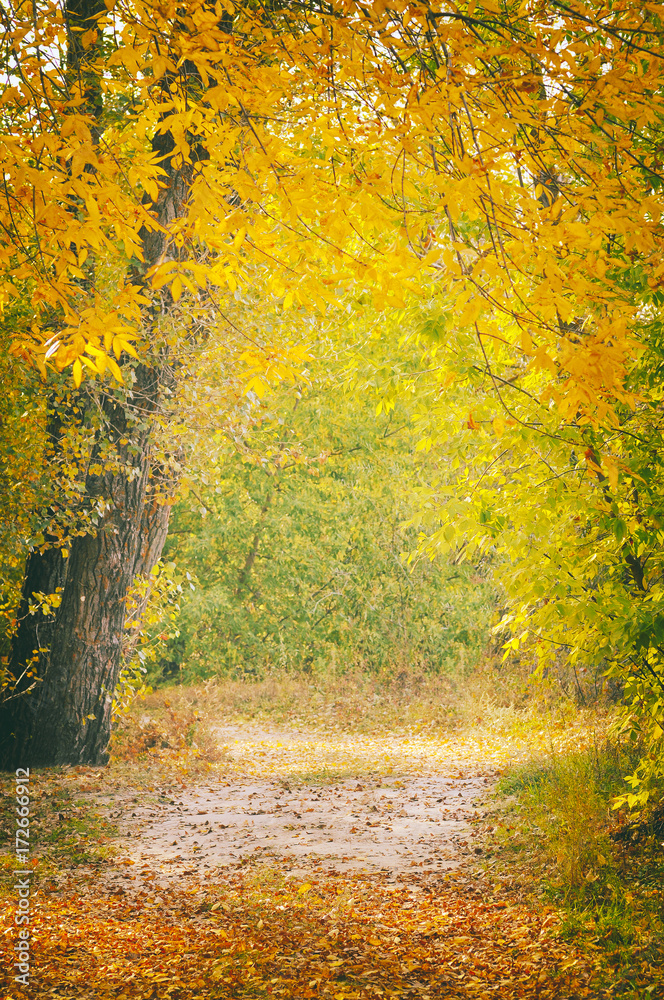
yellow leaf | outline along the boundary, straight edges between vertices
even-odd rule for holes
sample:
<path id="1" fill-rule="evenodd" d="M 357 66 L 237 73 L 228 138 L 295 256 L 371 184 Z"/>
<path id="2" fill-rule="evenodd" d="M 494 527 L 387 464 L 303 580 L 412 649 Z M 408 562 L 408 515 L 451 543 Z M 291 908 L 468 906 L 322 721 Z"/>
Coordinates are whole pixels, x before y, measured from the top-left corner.
<path id="1" fill-rule="evenodd" d="M 173 301 L 177 302 L 181 296 L 183 287 L 182 282 L 178 274 L 173 281 L 171 288 L 171 294 Z"/>
<path id="2" fill-rule="evenodd" d="M 618 467 L 611 461 L 605 458 L 604 464 L 605 464 L 607 475 L 611 489 L 615 491 L 618 485 L 619 473 Z"/>
<path id="3" fill-rule="evenodd" d="M 478 296 L 468 302 L 464 308 L 458 321 L 461 326 L 467 326 L 472 325 L 476 321 L 483 311 L 484 305 L 483 301 Z"/>
<path id="4" fill-rule="evenodd" d="M 245 393 L 254 392 L 258 398 L 262 398 L 268 387 L 267 382 L 259 376 L 253 376 L 247 384 L 245 388 Z"/>
<path id="5" fill-rule="evenodd" d="M 171 276 L 171 272 L 179 265 L 174 261 L 167 261 L 150 272 L 150 275 L 153 289 L 157 289 L 167 284 Z"/>
<path id="6" fill-rule="evenodd" d="M 497 437 L 501 437 L 504 432 L 505 428 L 505 423 L 503 419 L 497 417 L 493 419 L 492 425 L 494 430 Z"/>
<path id="7" fill-rule="evenodd" d="M 112 357 L 108 356 L 107 359 L 107 364 L 110 371 L 115 378 L 120 384 L 124 384 L 122 373 L 117 363 Z"/>
<path id="8" fill-rule="evenodd" d="M 76 389 L 80 387 L 82 380 L 82 366 L 81 361 L 77 358 L 74 362 L 72 367 L 73 373 L 73 378 Z"/>
<path id="9" fill-rule="evenodd" d="M 156 80 L 160 79 L 164 74 L 167 68 L 168 62 L 167 58 L 162 55 L 156 55 L 153 57 L 152 68 L 155 81 Z"/>
<path id="10" fill-rule="evenodd" d="M 522 349 L 525 353 L 529 355 L 533 353 L 533 345 L 531 337 L 527 330 L 521 330 L 521 343 Z"/>
<path id="11" fill-rule="evenodd" d="M 189 289 L 193 293 L 191 294 L 197 295 L 198 291 L 197 287 L 193 280 L 184 274 L 180 274 L 179 277 L 183 285 Z"/>
<path id="12" fill-rule="evenodd" d="M 124 351 L 133 357 L 138 359 L 138 354 L 132 345 L 122 337 L 117 336 L 113 338 L 113 350 L 117 359 L 119 360 L 122 352 Z"/>

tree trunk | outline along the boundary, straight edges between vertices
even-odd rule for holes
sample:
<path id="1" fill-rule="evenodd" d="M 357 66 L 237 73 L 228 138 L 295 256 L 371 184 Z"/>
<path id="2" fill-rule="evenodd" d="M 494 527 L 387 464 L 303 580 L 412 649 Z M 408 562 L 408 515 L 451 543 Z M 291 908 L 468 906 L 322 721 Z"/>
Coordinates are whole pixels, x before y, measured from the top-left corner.
<path id="1" fill-rule="evenodd" d="M 13 694 L 0 707 L 0 767 L 11 769 L 21 766 L 106 763 L 110 733 L 112 697 L 122 664 L 122 644 L 127 593 L 137 574 L 148 575 L 160 556 L 167 532 L 170 505 L 157 503 L 159 473 L 152 479 L 152 446 L 161 406 L 162 387 L 173 379 L 167 357 L 158 356 L 150 363 L 124 367 L 126 390 L 104 390 L 100 399 L 105 420 L 90 468 L 104 468 L 103 445 L 111 442 L 114 468 L 86 474 L 85 493 L 87 502 L 103 501 L 104 513 L 95 532 L 71 539 L 68 558 L 63 558 L 62 545 L 29 554 L 19 623 L 10 658 L 10 670 L 16 682 Z M 133 278 L 138 285 L 151 265 L 168 257 L 170 223 L 182 213 L 191 184 L 191 165 L 174 169 L 168 156 L 175 146 L 169 132 L 156 135 L 152 145 L 166 174 L 152 213 L 158 224 L 157 231 L 142 231 L 144 261 Z M 82 26 L 96 13 L 100 0 L 70 0 L 67 11 L 72 32 L 68 68 L 84 82 L 90 105 L 98 115 L 98 88 L 94 79 L 87 79 L 77 38 Z M 61 587 L 61 604 L 46 615 L 40 610 L 30 614 L 33 593 L 52 594 Z M 146 312 L 145 322 L 148 327 L 154 317 Z"/>
<path id="2" fill-rule="evenodd" d="M 20 625 L 13 645 L 10 668 L 15 678 L 23 677 L 13 696 L 0 709 L 0 762 L 6 767 L 64 764 L 101 764 L 107 760 L 112 695 L 120 672 L 126 596 L 137 572 L 148 574 L 159 557 L 166 535 L 170 506 L 158 503 L 149 488 L 151 465 L 149 444 L 155 424 L 146 418 L 146 409 L 153 417 L 159 404 L 160 384 L 159 371 L 140 365 L 135 372 L 135 384 L 128 400 L 121 403 L 108 396 L 105 402 L 111 432 L 117 441 L 127 440 L 130 444 L 118 445 L 119 458 L 126 460 L 126 471 L 87 475 L 86 494 L 91 500 L 102 498 L 108 509 L 96 533 L 73 538 L 67 559 L 58 548 L 32 553 L 28 560 Z M 29 603 L 35 591 L 50 594 L 62 587 L 60 605 L 51 615 L 29 614 Z M 32 663 L 39 678 L 34 689 L 25 668 Z M 134 405 L 141 415 L 141 431 L 132 426 Z"/>
<path id="3" fill-rule="evenodd" d="M 138 602 L 134 599 L 131 609 L 127 613 L 124 626 L 123 647 L 123 659 L 125 663 L 130 661 L 140 638 L 138 627 L 149 602 L 152 583 L 150 574 L 160 557 L 168 533 L 171 505 L 165 501 L 175 493 L 176 485 L 173 475 L 161 466 L 152 470 L 149 488 L 146 497 L 138 537 L 139 542 L 135 557 L 132 580 L 142 577 L 147 583 L 144 593 Z"/>

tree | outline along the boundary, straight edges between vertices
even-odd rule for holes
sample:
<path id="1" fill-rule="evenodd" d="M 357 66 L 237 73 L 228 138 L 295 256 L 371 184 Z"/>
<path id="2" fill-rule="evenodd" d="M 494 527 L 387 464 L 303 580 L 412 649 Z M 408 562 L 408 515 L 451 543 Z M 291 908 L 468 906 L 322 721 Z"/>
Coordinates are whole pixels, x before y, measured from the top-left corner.
<path id="1" fill-rule="evenodd" d="M 410 571 L 401 557 L 416 545 L 415 533 L 401 528 L 409 510 L 404 497 L 419 465 L 407 404 L 376 417 L 376 400 L 365 393 L 337 391 L 340 375 L 331 362 L 332 343 L 322 364 L 313 359 L 308 363 L 308 386 L 275 393 L 254 408 L 256 419 L 241 433 L 225 433 L 206 422 L 204 409 L 190 432 L 188 475 L 197 475 L 195 488 L 176 504 L 165 556 L 196 575 L 195 591 L 184 590 L 177 632 L 161 659 L 165 673 L 185 680 L 213 675 L 256 676 L 275 670 L 354 670 L 430 670 L 462 675 L 485 651 L 494 595 L 474 566 L 436 566 L 425 561 Z M 373 354 L 389 352 L 387 345 L 373 342 Z"/>
<path id="2" fill-rule="evenodd" d="M 96 533 L 77 536 L 65 565 L 56 545 L 39 554 L 39 574 L 29 564 L 26 593 L 63 587 L 61 605 L 46 624 L 49 654 L 39 654 L 40 699 L 15 698 L 5 719 L 26 747 L 38 712 L 63 718 L 34 759 L 99 760 L 108 732 L 109 694 L 117 674 L 124 597 L 132 575 L 159 547 L 140 544 L 136 526 L 147 509 L 163 524 L 165 511 L 146 503 L 153 426 L 168 385 L 171 344 L 192 334 L 177 330 L 176 314 L 196 317 L 221 296 L 259 289 L 264 309 L 289 312 L 295 331 L 304 327 L 305 311 L 322 313 L 361 289 L 377 308 L 406 308 L 423 295 L 446 321 L 443 336 L 456 344 L 444 382 L 478 368 L 494 394 L 496 426 L 521 419 L 507 396 L 535 372 L 533 391 L 539 409 L 523 421 L 534 434 L 557 435 L 578 450 L 591 435 L 621 424 L 620 407 L 639 408 L 630 384 L 632 357 L 643 352 L 643 307 L 658 307 L 661 261 L 659 134 L 662 116 L 659 8 L 607 9 L 596 3 L 434 5 L 406 0 L 368 5 L 341 0 L 332 4 L 168 4 L 67 5 L 63 11 L 4 13 L 7 78 L 1 110 L 9 132 L 0 264 L 13 281 L 30 286 L 35 315 L 15 349 L 45 372 L 71 370 L 75 386 L 92 377 L 100 384 L 101 418 L 114 454 L 86 471 L 86 497 L 101 513 Z M 245 359 L 253 389 L 298 357 L 292 342 L 248 348 Z M 605 468 L 610 485 L 621 472 L 598 442 L 582 447 L 590 468 Z M 56 677 L 56 661 L 75 684 L 68 702 Z M 99 647 L 82 641 L 84 622 L 97 622 Z M 18 632 L 20 660 L 37 647 Z M 101 557 L 109 572 L 90 572 Z"/>
<path id="3" fill-rule="evenodd" d="M 120 642 L 127 589 L 137 574 L 149 572 L 158 557 L 165 535 L 168 507 L 150 495 L 150 416 L 160 407 L 166 364 L 136 365 L 129 390 L 102 391 L 94 398 L 100 417 L 95 443 L 75 473 L 84 481 L 85 504 L 98 512 L 96 530 L 77 533 L 66 541 L 51 535 L 28 559 L 18 626 L 8 667 L 18 681 L 3 707 L 4 763 L 99 762 L 109 737 L 111 698 L 120 665 Z M 53 273 L 62 280 L 64 292 L 88 301 L 99 294 L 95 263 L 87 264 L 87 252 L 76 236 L 86 189 L 95 186 L 104 170 L 97 161 L 104 128 L 101 79 L 97 66 L 102 54 L 102 36 L 96 25 L 107 8 L 96 0 L 68 3 L 60 27 L 66 28 L 66 57 L 39 86 L 37 112 L 49 118 L 54 96 L 63 112 L 58 129 L 61 136 L 76 135 L 81 142 L 70 158 L 60 156 L 60 182 L 70 181 L 70 189 L 63 192 L 58 225 L 67 227 L 68 247 L 60 238 L 60 260 L 45 268 L 56 293 L 47 304 L 54 325 L 64 311 Z M 183 172 L 166 159 L 161 166 L 168 179 L 153 221 L 162 227 L 183 190 Z M 58 449 L 63 431 L 63 417 L 50 400 L 47 432 Z M 89 419 L 89 406 L 79 392 L 66 400 L 67 417 L 78 410 L 82 420 Z M 140 235 L 144 259 L 164 251 L 146 229 Z M 36 593 L 58 596 L 44 616 L 30 609 Z M 36 60 L 41 63 L 40 44 L 52 43 L 55 37 L 44 38 L 45 23 L 34 21 Z M 29 664 L 40 681 L 28 698 L 22 694 L 30 688 L 25 670 Z M 18 66 L 23 84 L 34 96 L 35 82 Z M 80 361 L 75 362 L 74 382 L 81 384 Z M 115 454 L 111 463 L 102 451 L 109 443 Z M 120 380 L 124 381 L 113 358 L 107 360 Z M 8 194 L 7 207 L 11 211 L 14 198 Z M 135 354 L 127 341 L 121 347 Z M 43 64 L 33 71 L 43 74 Z"/>

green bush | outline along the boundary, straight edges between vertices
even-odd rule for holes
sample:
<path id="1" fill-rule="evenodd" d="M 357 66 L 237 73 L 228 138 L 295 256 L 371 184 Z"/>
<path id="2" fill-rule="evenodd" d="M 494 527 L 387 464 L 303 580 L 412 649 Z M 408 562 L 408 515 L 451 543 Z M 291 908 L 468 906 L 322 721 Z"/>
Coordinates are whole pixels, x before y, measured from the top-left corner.
<path id="1" fill-rule="evenodd" d="M 197 578 L 196 592 L 186 596 L 178 623 L 179 637 L 170 643 L 159 665 L 162 674 L 179 675 L 185 683 L 213 675 L 261 677 L 273 670 L 369 669 L 373 671 L 409 668 L 439 671 L 462 671 L 474 665 L 486 646 L 494 602 L 493 588 L 473 566 L 423 562 L 409 568 L 403 557 L 417 546 L 415 532 L 401 530 L 408 513 L 404 502 L 405 486 L 417 473 L 417 460 L 407 419 L 398 424 L 394 415 L 378 417 L 367 403 L 340 404 L 324 393 L 310 393 L 290 415 L 285 412 L 286 399 L 272 411 L 265 410 L 263 422 L 241 446 L 219 456 L 206 470 L 207 490 L 181 502 L 175 510 L 166 556 Z"/>

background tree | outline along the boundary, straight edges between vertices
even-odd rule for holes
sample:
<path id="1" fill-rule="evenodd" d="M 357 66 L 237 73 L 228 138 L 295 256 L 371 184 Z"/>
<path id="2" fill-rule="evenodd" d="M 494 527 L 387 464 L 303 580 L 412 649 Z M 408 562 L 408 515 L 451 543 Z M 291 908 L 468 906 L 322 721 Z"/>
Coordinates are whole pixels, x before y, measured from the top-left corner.
<path id="1" fill-rule="evenodd" d="M 165 556 L 196 576 L 195 591 L 185 590 L 177 626 L 179 634 L 163 653 L 160 665 L 165 676 L 187 681 L 211 676 L 262 677 L 273 671 L 433 671 L 462 676 L 485 654 L 495 594 L 475 566 L 422 562 L 409 570 L 404 557 L 417 545 L 414 531 L 404 532 L 403 523 L 411 511 L 404 499 L 419 471 L 414 432 L 404 403 L 377 418 L 375 397 L 351 392 L 342 395 L 329 384 L 330 360 L 309 389 L 272 395 L 257 406 L 259 417 L 240 438 L 199 426 L 192 439 L 205 442 L 189 466 L 199 465 L 195 489 L 176 505 Z"/>

